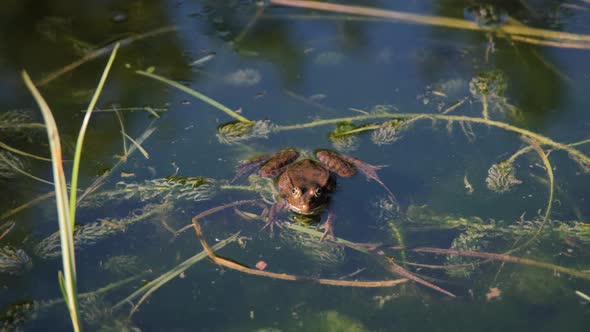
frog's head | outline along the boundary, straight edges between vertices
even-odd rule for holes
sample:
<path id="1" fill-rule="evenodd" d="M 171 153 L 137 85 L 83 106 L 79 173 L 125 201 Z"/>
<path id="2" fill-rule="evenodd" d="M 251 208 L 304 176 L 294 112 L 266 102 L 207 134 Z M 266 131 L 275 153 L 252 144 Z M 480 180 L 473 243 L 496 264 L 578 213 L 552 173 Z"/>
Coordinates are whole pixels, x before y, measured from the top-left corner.
<path id="1" fill-rule="evenodd" d="M 288 196 L 286 197 L 289 204 L 289 209 L 294 212 L 304 215 L 311 215 L 318 214 L 325 209 L 329 200 L 329 192 L 318 186 L 313 186 L 309 187 L 305 186 L 294 186 Z"/>

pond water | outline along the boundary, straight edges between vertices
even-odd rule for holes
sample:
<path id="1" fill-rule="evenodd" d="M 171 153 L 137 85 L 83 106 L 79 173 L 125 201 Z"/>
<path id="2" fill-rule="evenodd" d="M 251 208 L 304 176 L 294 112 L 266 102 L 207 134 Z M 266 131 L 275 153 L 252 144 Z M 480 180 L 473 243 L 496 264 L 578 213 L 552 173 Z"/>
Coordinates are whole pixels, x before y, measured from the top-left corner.
<path id="1" fill-rule="evenodd" d="M 0 235 L 0 312 L 3 330 L 43 331 L 72 329 L 58 282 L 58 271 L 63 270 L 57 234 L 58 224 L 52 185 L 38 180 L 53 181 L 51 163 L 18 153 L 50 156 L 42 115 L 20 75 L 26 69 L 51 107 L 61 136 L 66 176 L 70 177 L 77 133 L 115 41 L 123 41 L 89 124 L 82 155 L 76 223 L 76 260 L 82 324 L 86 330 L 199 331 L 462 331 L 485 330 L 586 331 L 590 323 L 590 230 L 589 217 L 590 151 L 586 141 L 590 126 L 588 88 L 590 77 L 590 6 L 586 1 L 534 1 L 524 2 L 474 1 L 346 2 L 390 12 L 345 13 L 289 7 L 254 1 L 59 1 L 4 1 L 0 11 Z M 374 165 L 388 165 L 377 172 L 382 185 L 359 174 L 349 178 L 340 177 L 328 207 L 335 216 L 336 240 L 318 241 L 322 231 L 285 211 L 278 219 L 291 222 L 271 233 L 258 216 L 277 199 L 272 179 L 253 175 L 231 182 L 241 161 L 291 147 L 312 158 L 316 149 L 332 149 Z M 199 219 L 204 238 L 210 244 L 225 244 L 218 255 L 255 270 L 266 262 L 265 271 L 301 277 L 297 282 L 249 274 L 205 260 L 189 260 L 204 249 L 191 227 L 179 233 L 200 212 L 242 200 L 256 200 L 259 204 L 235 205 Z M 165 78 L 206 95 L 236 112 L 238 119 L 158 78 Z M 388 287 L 360 287 L 363 281 L 383 281 L 407 277 L 409 273 L 419 279 Z M 435 17 L 461 19 L 470 29 L 450 28 Z M 414 251 L 421 247 L 459 250 L 453 254 Z M 351 281 L 347 286 L 322 285 L 320 279 Z M 551 39 L 548 30 L 574 33 Z M 143 286 L 161 284 L 147 293 Z"/>

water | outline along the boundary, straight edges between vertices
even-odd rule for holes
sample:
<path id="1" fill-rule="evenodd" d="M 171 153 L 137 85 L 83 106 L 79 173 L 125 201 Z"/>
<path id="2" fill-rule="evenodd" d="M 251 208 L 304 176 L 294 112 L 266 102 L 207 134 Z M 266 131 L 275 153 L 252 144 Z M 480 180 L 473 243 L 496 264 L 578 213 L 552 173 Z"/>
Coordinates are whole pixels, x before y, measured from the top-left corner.
<path id="1" fill-rule="evenodd" d="M 120 111 L 126 134 L 137 140 L 149 127 L 156 129 L 142 144 L 150 159 L 136 151 L 119 165 L 93 195 L 86 196 L 78 211 L 77 223 L 101 236 L 91 241 L 89 235 L 77 243 L 78 292 L 87 294 L 130 277 L 137 278 L 82 301 L 82 319 L 87 330 L 121 330 L 134 327 L 147 331 L 166 330 L 238 331 L 247 330 L 437 330 L 443 331 L 502 330 L 585 330 L 589 324 L 588 305 L 575 291 L 590 294 L 588 279 L 523 264 L 491 262 L 461 269 L 442 270 L 406 265 L 408 270 L 458 296 L 453 298 L 413 282 L 390 288 L 358 288 L 325 286 L 307 282 L 289 282 L 244 274 L 203 260 L 156 290 L 130 317 L 131 303 L 112 308 L 140 287 L 203 250 L 191 229 L 175 237 L 172 232 L 190 223 L 191 217 L 210 208 L 240 200 L 261 198 L 256 192 L 226 188 L 241 160 L 291 146 L 309 154 L 320 148 L 337 149 L 375 165 L 387 165 L 378 175 L 398 198 L 399 211 L 384 209 L 385 189 L 360 175 L 340 180 L 330 206 L 337 217 L 336 236 L 354 242 L 399 244 L 394 228 L 408 248 L 421 246 L 502 253 L 536 239 L 512 254 L 581 271 L 589 270 L 589 251 L 587 189 L 590 178 L 568 154 L 545 145 L 555 176 L 555 195 L 550 217 L 541 235 L 535 235 L 544 219 L 549 189 L 546 170 L 534 150 L 516 159 L 513 177 L 523 182 L 502 193 L 490 191 L 485 184 L 489 169 L 528 145 L 517 133 L 482 124 L 421 119 L 405 126 L 393 144 L 375 144 L 369 130 L 339 142 L 329 138 L 335 124 L 290 130 L 274 130 L 267 135 L 230 145 L 219 142 L 218 127 L 233 120 L 230 116 L 174 88 L 134 72 L 152 67 L 155 73 L 197 90 L 252 120 L 269 121 L 274 127 L 308 123 L 315 120 L 360 116 L 377 111 L 482 117 L 484 93 L 490 118 L 568 144 L 588 139 L 587 51 L 531 45 L 479 32 L 352 17 L 281 7 L 261 8 L 251 1 L 218 2 L 83 3 L 65 1 L 32 5 L 6 2 L 0 12 L 0 96 L 3 121 L 27 114 L 24 122 L 42 122 L 39 110 L 19 77 L 23 68 L 39 83 L 52 72 L 111 42 L 169 26 L 177 27 L 123 46 L 119 53 L 97 106 L 101 109 L 140 108 Z M 10 211 L 51 191 L 52 187 L 4 167 L 1 182 L 2 233 L 14 225 L 2 240 L 4 260 L 0 303 L 5 330 L 69 330 L 70 321 L 60 293 L 56 272 L 63 269 L 60 258 L 44 257 L 38 245 L 58 228 L 52 197 L 19 212 Z M 204 235 L 211 245 L 240 231 L 241 245 L 232 242 L 219 252 L 222 256 L 252 267 L 261 260 L 268 264 L 267 270 L 307 277 L 367 281 L 399 278 L 385 269 L 381 252 L 367 254 L 303 238 L 300 232 L 282 229 L 272 238 L 262 223 L 244 219 L 229 209 L 202 219 Z M 568 4 L 540 3 L 533 7 L 444 2 L 372 3 L 373 7 L 407 12 L 469 19 L 490 27 L 506 22 L 508 16 L 533 27 L 588 34 L 587 11 Z M 57 120 L 66 159 L 71 159 L 80 123 L 107 59 L 104 55 L 70 71 L 40 87 Z M 124 151 L 120 124 L 114 112 L 94 113 L 85 142 L 80 182 L 82 190 L 116 165 Z M 0 142 L 41 157 L 49 154 L 44 131 L 0 129 Z M 471 258 L 384 250 L 399 262 L 440 265 L 475 262 Z M 37 178 L 53 180 L 49 163 L 3 152 L 6 157 Z M 214 182 L 182 192 L 178 187 L 167 197 L 160 190 L 180 184 L 162 180 L 170 175 L 207 178 Z M 354 125 L 381 124 L 384 119 L 367 119 Z M 243 206 L 240 210 L 260 214 L 259 207 Z M 158 111 L 159 119 L 144 110 L 147 106 Z M 587 145 L 575 146 L 587 155 Z M 248 185 L 244 177 L 234 185 Z"/>

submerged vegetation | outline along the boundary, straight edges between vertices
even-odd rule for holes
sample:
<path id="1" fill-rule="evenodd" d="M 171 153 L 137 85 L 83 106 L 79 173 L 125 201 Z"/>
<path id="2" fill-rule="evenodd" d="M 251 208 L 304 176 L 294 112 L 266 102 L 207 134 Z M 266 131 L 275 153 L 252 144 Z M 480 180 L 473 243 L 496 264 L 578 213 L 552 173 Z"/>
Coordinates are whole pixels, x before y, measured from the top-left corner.
<path id="1" fill-rule="evenodd" d="M 72 152 L 61 152 L 65 138 L 60 136 L 50 108 L 26 73 L 22 76 L 41 109 L 45 123 L 37 123 L 33 111 L 12 110 L 0 114 L 0 181 L 10 184 L 23 177 L 54 187 L 54 191 L 31 200 L 0 214 L 0 239 L 11 238 L 0 246 L 0 276 L 13 279 L 34 272 L 39 262 L 50 263 L 61 256 L 63 272 L 58 275 L 63 299 L 29 300 L 10 305 L 2 316 L 1 330 L 12 330 L 59 305 L 67 305 L 74 330 L 139 330 L 132 319 L 150 297 L 175 279 L 185 279 L 190 269 L 205 259 L 216 264 L 217 271 L 209 266 L 189 272 L 195 274 L 237 272 L 252 276 L 279 280 L 304 287 L 396 288 L 395 293 L 374 295 L 379 311 L 397 296 L 438 296 L 479 298 L 473 293 L 486 291 L 487 301 L 500 297 L 501 291 L 512 288 L 536 300 L 545 296 L 558 296 L 557 290 L 581 279 L 586 286 L 590 280 L 590 225 L 577 210 L 575 219 L 563 209 L 576 209 L 566 197 L 568 182 L 556 177 L 553 171 L 577 168 L 580 179 L 589 180 L 590 166 L 586 139 L 565 144 L 523 125 L 521 109 L 512 104 L 508 92 L 512 89 L 508 75 L 499 70 L 482 70 L 465 80 L 433 83 L 419 99 L 424 106 L 441 97 L 436 111 L 401 112 L 397 106 L 378 102 L 363 109 L 349 107 L 351 114 L 335 113 L 293 123 L 272 115 L 262 119 L 253 119 L 251 110 L 234 109 L 176 79 L 167 78 L 155 67 L 138 71 L 126 62 L 127 74 L 139 81 L 156 80 L 223 112 L 217 124 L 207 123 L 213 144 L 250 157 L 266 148 L 257 144 L 275 139 L 292 145 L 290 133 L 308 134 L 316 131 L 338 151 L 362 150 L 368 141 L 381 152 L 415 138 L 414 134 L 431 135 L 454 144 L 453 130 L 459 131 L 460 140 L 477 144 L 504 130 L 517 144 L 495 146 L 502 151 L 489 155 L 482 149 L 479 162 L 461 169 L 457 187 L 466 189 L 464 200 L 501 202 L 512 200 L 519 195 L 542 203 L 536 212 L 497 218 L 486 213 L 456 213 L 434 208 L 416 198 L 397 200 L 384 183 L 378 180 L 388 195 L 366 199 L 371 206 L 361 230 L 346 230 L 338 237 L 325 241 L 315 219 L 296 215 L 281 227 L 278 237 L 268 238 L 265 229 L 257 235 L 279 197 L 274 180 L 251 174 L 243 184 L 233 182 L 231 173 L 224 177 L 193 173 L 167 159 L 174 169 L 150 165 L 149 138 L 158 129 L 161 113 L 174 114 L 173 107 L 140 106 L 103 108 L 104 116 L 112 116 L 120 131 L 124 149 L 108 169 L 82 190 L 78 184 L 85 150 L 84 138 L 118 48 L 118 43 L 87 53 L 84 58 L 37 81 L 37 86 L 46 85 L 83 64 L 112 50 L 111 56 L 86 112 Z M 511 25 L 503 13 L 473 5 L 467 11 L 475 22 L 308 1 L 273 0 L 269 3 L 432 25 L 479 31 L 501 38 L 548 46 L 590 49 L 590 37 Z M 59 228 L 35 230 L 29 238 L 18 243 L 11 236 L 19 226 L 20 213 L 56 198 Z M 371 329 L 338 311 L 323 311 L 310 316 L 296 328 L 316 327 L 322 330 L 366 331 Z M 105 258 L 86 255 L 88 249 L 117 244 L 140 246 L 144 241 L 166 254 L 164 263 L 149 262 L 144 254 L 110 253 Z M 79 294 L 76 254 L 92 261 L 92 272 L 106 275 L 106 286 Z M 262 79 L 260 71 L 246 67 L 215 79 L 231 87 L 255 87 Z M 122 111 L 144 110 L 151 121 L 142 134 L 135 138 L 129 135 Z M 51 158 L 21 150 L 28 143 L 39 140 L 35 133 L 47 131 Z M 314 65 L 335 67 L 346 59 L 336 52 L 321 51 Z M 52 182 L 32 174 L 39 171 L 28 162 L 51 163 L 53 174 Z M 124 45 L 177 29 L 168 27 L 125 39 Z M 238 36 L 241 41 L 268 5 L 260 4 L 254 18 Z M 201 70 L 215 55 L 211 53 L 191 64 Z M 217 253 L 223 247 L 240 247 L 224 257 Z M 105 293 L 128 285 L 132 286 L 107 299 Z M 332 110 L 310 99 L 305 101 L 323 110 Z M 141 227 L 150 228 L 148 236 L 134 232 Z M 552 282 L 543 294 L 534 290 Z M 501 276 L 502 269 L 510 269 L 510 276 Z M 68 184 L 63 168 L 71 170 Z M 301 263 L 303 270 L 294 270 L 295 262 Z M 439 159 L 428 167 L 440 167 Z M 569 277 L 554 280 L 559 273 Z M 137 150 L 139 159 L 129 158 Z M 183 258 L 188 247 L 191 256 Z M 449 194 L 459 196 L 460 189 Z M 195 231 L 193 238 L 184 234 Z"/>

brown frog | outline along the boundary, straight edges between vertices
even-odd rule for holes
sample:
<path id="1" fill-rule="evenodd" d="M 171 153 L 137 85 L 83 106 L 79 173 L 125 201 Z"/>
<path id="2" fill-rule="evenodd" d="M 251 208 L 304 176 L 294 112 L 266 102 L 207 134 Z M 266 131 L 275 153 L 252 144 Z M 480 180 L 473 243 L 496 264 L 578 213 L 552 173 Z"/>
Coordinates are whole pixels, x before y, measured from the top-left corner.
<path id="1" fill-rule="evenodd" d="M 300 153 L 294 149 L 285 149 L 272 154 L 262 156 L 243 163 L 239 166 L 236 178 L 257 170 L 261 176 L 275 178 L 281 199 L 271 207 L 265 227 L 270 226 L 272 232 L 275 224 L 279 225 L 277 219 L 277 214 L 283 210 L 288 209 L 296 213 L 304 215 L 317 215 L 326 209 L 330 199 L 330 194 L 336 189 L 336 177 L 351 177 L 359 171 L 369 179 L 373 179 L 385 188 L 392 200 L 396 200 L 394 196 L 378 177 L 376 171 L 384 166 L 374 166 L 352 157 L 329 150 L 318 150 L 314 153 L 318 160 L 307 158 L 299 159 Z M 324 227 L 325 231 L 321 238 L 322 240 L 329 234 L 333 237 L 334 222 L 335 218 L 334 214 L 330 211 Z"/>

